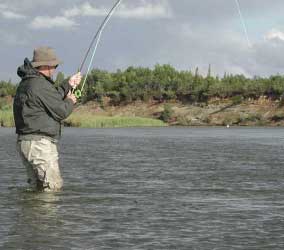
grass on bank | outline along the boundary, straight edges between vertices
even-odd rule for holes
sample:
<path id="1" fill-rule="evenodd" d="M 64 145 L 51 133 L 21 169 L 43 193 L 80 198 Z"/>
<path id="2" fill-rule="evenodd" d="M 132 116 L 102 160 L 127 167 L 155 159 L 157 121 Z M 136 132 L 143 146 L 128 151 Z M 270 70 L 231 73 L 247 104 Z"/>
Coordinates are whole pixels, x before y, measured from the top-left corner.
<path id="1" fill-rule="evenodd" d="M 115 116 L 111 117 L 101 116 L 96 116 L 89 114 L 83 114 L 73 113 L 65 122 L 66 127 L 67 126 L 75 127 L 90 128 L 106 128 L 129 127 L 147 127 L 151 126 L 152 127 L 156 126 L 157 127 L 166 126 L 168 125 L 160 120 L 148 118 L 134 117 L 125 117 Z"/>
<path id="2" fill-rule="evenodd" d="M 66 126 L 76 127 L 93 128 L 104 128 L 127 127 L 140 127 L 155 126 L 159 127 L 163 126 L 167 126 L 166 123 L 156 119 L 136 117 L 122 117 L 116 116 L 112 117 L 96 116 L 86 113 L 81 114 L 73 113 L 65 122 Z M 13 127 L 15 126 L 12 109 L 6 109 L 4 110 L 0 110 L 0 127 Z"/>
<path id="3" fill-rule="evenodd" d="M 168 126 L 164 122 L 155 119 L 136 117 L 110 117 L 96 116 L 88 114 L 78 114 L 74 113 L 65 121 L 65 125 L 73 127 L 92 128 L 105 128 L 128 127 L 138 127 L 157 126 L 155 127 Z M 12 110 L 0 110 L 0 127 L 15 127 L 14 121 L 13 114 Z"/>
<path id="4" fill-rule="evenodd" d="M 14 121 L 13 114 L 12 110 L 0 110 L 0 127 L 13 127 L 15 126 Z"/>

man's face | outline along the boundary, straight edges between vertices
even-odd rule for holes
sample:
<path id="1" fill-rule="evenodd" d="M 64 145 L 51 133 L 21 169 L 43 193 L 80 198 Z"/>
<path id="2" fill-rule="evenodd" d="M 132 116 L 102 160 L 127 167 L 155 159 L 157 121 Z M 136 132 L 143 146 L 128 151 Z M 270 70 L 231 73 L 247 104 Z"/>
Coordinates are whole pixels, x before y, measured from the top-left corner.
<path id="1" fill-rule="evenodd" d="M 53 76 L 55 72 L 56 66 L 41 66 L 39 69 L 40 72 L 49 77 L 52 78 L 52 76 Z"/>
<path id="2" fill-rule="evenodd" d="M 50 74 L 49 76 L 51 79 L 54 74 L 56 69 L 56 67 L 52 66 L 53 67 L 49 66 L 49 73 L 50 71 L 49 75 Z"/>

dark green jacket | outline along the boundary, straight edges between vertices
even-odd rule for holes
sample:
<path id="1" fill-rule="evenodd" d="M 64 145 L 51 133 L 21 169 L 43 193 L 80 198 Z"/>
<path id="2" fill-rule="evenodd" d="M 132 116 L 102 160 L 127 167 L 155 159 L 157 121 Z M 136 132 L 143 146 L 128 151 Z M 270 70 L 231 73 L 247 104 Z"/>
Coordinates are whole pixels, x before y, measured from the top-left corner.
<path id="1" fill-rule="evenodd" d="M 69 91 L 70 89 L 69 83 L 64 84 L 60 87 L 56 88 L 53 81 L 39 72 L 31 65 L 30 61 L 26 58 L 23 65 L 19 67 L 17 73 L 22 79 L 17 89 L 13 107 L 15 124 L 16 126 L 16 133 L 20 135 L 44 135 L 55 139 L 59 139 L 61 132 L 61 121 L 68 117 L 72 112 L 74 105 L 71 99 L 64 99 Z"/>

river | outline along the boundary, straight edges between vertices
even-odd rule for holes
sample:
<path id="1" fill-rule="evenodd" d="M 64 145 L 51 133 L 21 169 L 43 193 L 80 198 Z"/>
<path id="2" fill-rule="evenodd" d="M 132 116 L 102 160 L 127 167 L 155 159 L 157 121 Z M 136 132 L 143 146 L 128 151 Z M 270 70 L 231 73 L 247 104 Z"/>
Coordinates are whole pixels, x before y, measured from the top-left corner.
<path id="1" fill-rule="evenodd" d="M 15 149 L 15 130 L 0 128 L 0 249 L 148 249 L 196 249 L 204 250 L 253 249 L 257 250 L 284 249 L 284 128 L 145 128 L 111 129 L 85 129 L 65 128 L 60 145 L 60 160 L 65 189 L 58 193 L 28 193 L 25 188 L 26 175 Z"/>

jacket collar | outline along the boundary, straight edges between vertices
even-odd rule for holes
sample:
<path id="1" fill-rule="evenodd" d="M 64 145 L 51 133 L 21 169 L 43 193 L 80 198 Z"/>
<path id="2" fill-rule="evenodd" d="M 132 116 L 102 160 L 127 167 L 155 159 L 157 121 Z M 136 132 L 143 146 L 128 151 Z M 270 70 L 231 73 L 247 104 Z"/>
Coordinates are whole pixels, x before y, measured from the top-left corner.
<path id="1" fill-rule="evenodd" d="M 41 76 L 42 76 L 48 81 L 52 84 L 54 85 L 55 83 L 52 78 L 49 77 L 38 71 Z"/>

